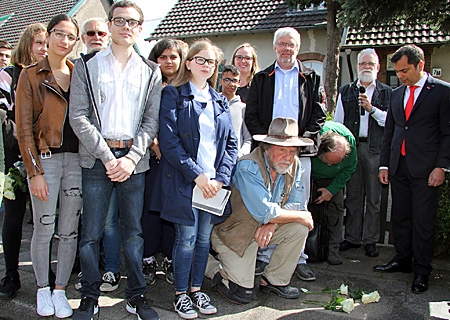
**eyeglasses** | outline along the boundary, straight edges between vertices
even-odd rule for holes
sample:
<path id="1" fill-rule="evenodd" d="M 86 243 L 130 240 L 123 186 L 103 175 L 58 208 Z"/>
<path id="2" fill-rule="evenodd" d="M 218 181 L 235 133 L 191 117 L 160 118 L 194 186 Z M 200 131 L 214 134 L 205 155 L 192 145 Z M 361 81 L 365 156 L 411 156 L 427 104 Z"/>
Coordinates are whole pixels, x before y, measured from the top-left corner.
<path id="1" fill-rule="evenodd" d="M 227 85 L 229 85 L 231 83 L 235 84 L 239 83 L 240 80 L 236 79 L 224 78 L 222 78 L 222 81 Z"/>
<path id="2" fill-rule="evenodd" d="M 192 58 L 188 60 L 191 61 L 195 59 L 195 62 L 199 65 L 204 65 L 206 62 L 208 65 L 209 66 L 216 66 L 218 63 L 218 61 L 214 59 L 208 59 L 203 57 L 197 56 L 195 56 Z"/>
<path id="3" fill-rule="evenodd" d="M 96 34 L 100 37 L 103 37 L 107 35 L 107 32 L 103 31 L 86 31 L 85 34 L 90 37 L 94 37 Z"/>
<path id="4" fill-rule="evenodd" d="M 62 30 L 57 29 L 53 29 L 48 33 L 53 33 L 57 39 L 65 39 L 63 38 L 67 37 L 68 41 L 73 42 L 77 41 L 79 38 L 76 36 L 72 34 L 68 34 L 62 31 Z"/>
<path id="5" fill-rule="evenodd" d="M 376 66 L 377 64 L 378 63 L 370 62 L 362 62 L 358 63 L 359 66 L 366 67 L 368 66 L 372 68 Z"/>
<path id="6" fill-rule="evenodd" d="M 121 17 L 117 17 L 110 20 L 113 21 L 113 22 L 115 26 L 122 27 L 127 23 L 129 27 L 133 29 L 133 28 L 137 27 L 140 23 L 140 21 L 133 19 L 126 19 Z"/>
<path id="7" fill-rule="evenodd" d="M 291 49 L 295 49 L 297 46 L 297 44 L 293 43 L 282 42 L 278 42 L 275 44 L 279 47 L 287 47 Z"/>
<path id="8" fill-rule="evenodd" d="M 253 60 L 253 57 L 246 56 L 236 55 L 235 58 L 236 60 L 240 62 L 240 61 L 245 60 L 247 62 L 249 62 Z"/>

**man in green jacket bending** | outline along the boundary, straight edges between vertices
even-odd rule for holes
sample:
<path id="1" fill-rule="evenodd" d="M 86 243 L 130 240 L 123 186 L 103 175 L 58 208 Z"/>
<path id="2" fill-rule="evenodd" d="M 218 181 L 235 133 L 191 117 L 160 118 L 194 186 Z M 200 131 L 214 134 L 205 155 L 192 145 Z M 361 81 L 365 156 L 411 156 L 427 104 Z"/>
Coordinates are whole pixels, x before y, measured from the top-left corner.
<path id="1" fill-rule="evenodd" d="M 351 132 L 343 125 L 339 123 L 331 121 L 326 121 L 320 132 L 321 143 L 319 148 L 318 155 L 311 160 L 312 166 L 312 175 L 313 185 L 317 186 L 317 194 L 310 193 L 316 197 L 312 204 L 319 204 L 327 202 L 327 214 L 328 222 L 327 226 L 330 234 L 329 241 L 329 252 L 327 260 L 329 264 L 334 265 L 342 264 L 342 260 L 338 253 L 342 233 L 344 208 L 344 187 L 355 171 L 357 163 L 356 141 Z"/>

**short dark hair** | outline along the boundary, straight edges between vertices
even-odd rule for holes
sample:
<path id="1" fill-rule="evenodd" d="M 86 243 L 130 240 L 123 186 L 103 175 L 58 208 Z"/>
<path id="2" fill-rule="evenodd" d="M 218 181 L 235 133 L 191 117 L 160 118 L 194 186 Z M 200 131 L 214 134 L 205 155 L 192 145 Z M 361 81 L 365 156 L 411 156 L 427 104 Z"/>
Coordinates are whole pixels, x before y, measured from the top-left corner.
<path id="1" fill-rule="evenodd" d="M 405 45 L 398 49 L 393 55 L 390 62 L 394 63 L 398 62 L 403 56 L 406 56 L 408 60 L 408 64 L 411 64 L 417 67 L 418 63 L 422 61 L 425 61 L 424 57 L 424 53 L 422 49 L 419 47 L 415 45 Z"/>
<path id="2" fill-rule="evenodd" d="M 180 58 L 180 65 L 186 55 L 186 51 L 184 46 L 183 45 L 184 42 L 180 40 L 170 39 L 161 39 L 154 45 L 149 55 L 148 59 L 158 64 L 157 60 L 163 53 L 166 49 L 170 49 L 175 50 L 178 54 Z M 168 81 L 167 77 L 163 74 L 162 75 L 162 81 L 167 83 Z M 177 72 L 178 74 L 178 69 Z"/>
<path id="3" fill-rule="evenodd" d="M 226 65 L 223 67 L 222 74 L 223 77 L 223 73 L 228 72 L 230 72 L 234 75 L 232 76 L 236 76 L 240 75 L 240 71 L 239 70 L 236 66 L 232 65 Z"/>
<path id="4" fill-rule="evenodd" d="M 110 9 L 108 15 L 108 21 L 112 21 L 113 17 L 113 13 L 116 8 L 124 8 L 131 7 L 137 10 L 139 14 L 139 25 L 143 25 L 142 24 L 144 20 L 144 15 L 142 9 L 134 2 L 126 0 L 121 0 L 123 1 L 119 1 L 113 4 Z"/>
<path id="5" fill-rule="evenodd" d="M 171 49 L 175 50 L 178 54 L 181 60 L 185 57 L 185 52 L 183 46 L 181 45 L 181 41 L 180 41 L 173 39 L 161 39 L 154 45 L 149 55 L 148 59 L 156 63 L 157 63 L 157 59 L 161 56 L 166 49 Z"/>
<path id="6" fill-rule="evenodd" d="M 12 50 L 13 48 L 11 44 L 10 45 L 9 41 L 5 40 L 0 40 L 0 48 L 5 49 L 7 49 Z"/>
<path id="7" fill-rule="evenodd" d="M 55 16 L 49 21 L 49 22 L 47 26 L 47 32 L 49 33 L 53 30 L 54 26 L 61 22 L 62 21 L 67 21 L 71 22 L 75 25 L 76 31 L 76 35 L 78 38 L 80 32 L 78 22 L 73 18 L 66 14 L 59 14 Z"/>

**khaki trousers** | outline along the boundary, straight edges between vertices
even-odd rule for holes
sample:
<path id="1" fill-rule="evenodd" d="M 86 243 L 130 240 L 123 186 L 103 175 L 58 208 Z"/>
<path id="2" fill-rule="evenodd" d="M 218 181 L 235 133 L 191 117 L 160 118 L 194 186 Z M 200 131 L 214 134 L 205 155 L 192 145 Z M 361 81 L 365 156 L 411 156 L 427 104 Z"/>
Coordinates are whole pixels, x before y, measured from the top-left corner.
<path id="1" fill-rule="evenodd" d="M 270 261 L 263 274 L 272 285 L 288 285 L 294 272 L 309 231 L 307 227 L 297 223 L 289 223 L 280 226 L 275 232 L 270 242 L 277 245 L 272 254 Z M 242 258 L 223 244 L 213 230 L 211 237 L 211 243 L 214 250 L 218 252 L 221 268 L 215 259 L 209 259 L 206 275 L 211 278 L 219 269 L 224 280 L 229 280 L 244 288 L 254 288 L 255 266 L 258 248 L 257 242 L 253 240 L 244 253 Z"/>

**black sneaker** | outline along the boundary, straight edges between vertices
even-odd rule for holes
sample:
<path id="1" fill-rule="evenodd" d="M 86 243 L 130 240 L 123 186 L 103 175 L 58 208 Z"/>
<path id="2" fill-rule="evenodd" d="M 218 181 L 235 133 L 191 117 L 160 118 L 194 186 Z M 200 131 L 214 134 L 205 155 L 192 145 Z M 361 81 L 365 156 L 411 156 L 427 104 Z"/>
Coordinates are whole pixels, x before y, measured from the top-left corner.
<path id="1" fill-rule="evenodd" d="M 138 295 L 128 300 L 128 302 L 126 308 L 127 311 L 132 314 L 136 314 L 138 316 L 138 320 L 159 320 L 159 317 L 157 313 L 149 304 L 146 298 L 142 295 Z"/>
<path id="2" fill-rule="evenodd" d="M 210 299 L 208 295 L 200 291 L 196 291 L 198 292 L 191 293 L 190 296 L 193 306 L 197 308 L 198 309 L 200 313 L 208 315 L 212 314 L 217 313 L 217 308 L 211 304 Z"/>
<path id="3" fill-rule="evenodd" d="M 150 262 L 147 261 L 147 258 L 145 258 L 143 262 L 143 270 L 144 278 L 146 282 L 147 285 L 154 284 L 156 280 L 156 276 L 157 264 L 156 260 L 153 260 Z"/>
<path id="4" fill-rule="evenodd" d="M 18 273 L 16 276 L 6 275 L 0 282 L 0 299 L 13 299 L 17 294 L 17 290 L 21 289 L 21 284 L 20 279 Z"/>
<path id="5" fill-rule="evenodd" d="M 163 262 L 163 269 L 165 274 L 165 278 L 168 283 L 172 284 L 174 283 L 174 279 L 173 270 L 172 260 L 170 260 L 166 257 Z"/>
<path id="6" fill-rule="evenodd" d="M 98 305 L 98 301 L 91 297 L 89 297 L 83 296 L 81 300 L 79 308 L 75 311 L 72 317 L 72 320 L 92 320 L 94 315 L 95 315 L 99 312 Z"/>
<path id="7" fill-rule="evenodd" d="M 198 313 L 194 310 L 193 303 L 190 297 L 184 293 L 175 297 L 175 299 L 173 303 L 175 311 L 176 311 L 181 318 L 186 319 L 194 319 L 198 317 Z"/>
<path id="8" fill-rule="evenodd" d="M 100 291 L 105 292 L 110 292 L 115 290 L 119 287 L 120 277 L 120 273 L 114 273 L 109 271 L 104 274 L 102 278 L 102 283 L 100 287 Z"/>

